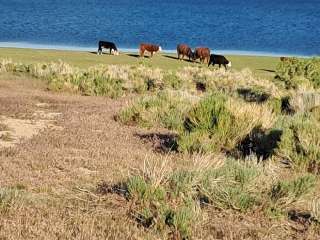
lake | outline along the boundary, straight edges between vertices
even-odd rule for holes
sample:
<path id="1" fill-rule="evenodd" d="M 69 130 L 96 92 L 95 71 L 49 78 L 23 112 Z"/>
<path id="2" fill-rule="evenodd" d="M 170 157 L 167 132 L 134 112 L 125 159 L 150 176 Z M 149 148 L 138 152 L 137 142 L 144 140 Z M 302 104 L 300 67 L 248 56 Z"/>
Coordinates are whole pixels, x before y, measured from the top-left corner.
<path id="1" fill-rule="evenodd" d="M 193 47 L 200 46 L 208 46 L 215 52 L 256 52 L 276 54 L 309 55 L 320 55 L 320 0 L 175 0 L 163 0 L 159 1 L 141 0 L 119 0 L 115 1 L 99 0 L 9 0 L 0 0 L 0 46 L 35 46 L 39 44 L 43 46 L 54 46 L 70 48 L 96 48 L 97 40 L 109 40 L 115 42 L 121 49 L 137 49 L 139 42 L 150 42 L 159 44 L 165 49 L 173 51 L 178 43 L 186 43 Z"/>

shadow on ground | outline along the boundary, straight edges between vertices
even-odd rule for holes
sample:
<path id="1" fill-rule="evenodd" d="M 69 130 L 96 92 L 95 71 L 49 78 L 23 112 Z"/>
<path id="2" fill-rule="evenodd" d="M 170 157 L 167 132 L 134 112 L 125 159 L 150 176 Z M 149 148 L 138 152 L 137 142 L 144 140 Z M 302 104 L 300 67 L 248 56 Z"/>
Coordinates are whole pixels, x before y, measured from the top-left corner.
<path id="1" fill-rule="evenodd" d="M 177 136 L 177 134 L 165 133 L 167 134 L 157 133 L 150 133 L 144 134 L 136 133 L 135 136 L 146 142 L 148 142 L 152 144 L 155 151 L 157 152 L 164 153 L 173 152 L 177 152 L 178 150 L 178 145 L 176 140 Z"/>

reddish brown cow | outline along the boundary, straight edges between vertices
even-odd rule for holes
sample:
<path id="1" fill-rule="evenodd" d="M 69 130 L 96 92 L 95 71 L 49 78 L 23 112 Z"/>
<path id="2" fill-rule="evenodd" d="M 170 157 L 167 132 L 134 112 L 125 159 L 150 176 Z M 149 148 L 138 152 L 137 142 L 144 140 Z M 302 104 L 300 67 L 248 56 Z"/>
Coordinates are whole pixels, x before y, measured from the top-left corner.
<path id="1" fill-rule="evenodd" d="M 140 57 L 144 57 L 144 55 L 145 51 L 151 52 L 150 53 L 152 58 L 154 52 L 162 51 L 162 50 L 161 46 L 152 44 L 142 43 L 140 45 L 139 51 L 140 49 Z"/>
<path id="2" fill-rule="evenodd" d="M 195 49 L 194 54 L 194 60 L 198 60 L 196 59 L 200 58 L 200 62 L 203 63 L 206 59 L 207 63 L 209 63 L 210 57 L 210 49 L 205 47 L 199 47 Z"/>
<path id="3" fill-rule="evenodd" d="M 185 56 L 189 57 L 189 62 L 192 57 L 193 59 L 193 53 L 191 49 L 188 45 L 184 44 L 180 44 L 178 45 L 177 46 L 177 50 L 178 58 L 179 60 L 183 60 Z M 182 55 L 182 59 L 181 57 Z"/>

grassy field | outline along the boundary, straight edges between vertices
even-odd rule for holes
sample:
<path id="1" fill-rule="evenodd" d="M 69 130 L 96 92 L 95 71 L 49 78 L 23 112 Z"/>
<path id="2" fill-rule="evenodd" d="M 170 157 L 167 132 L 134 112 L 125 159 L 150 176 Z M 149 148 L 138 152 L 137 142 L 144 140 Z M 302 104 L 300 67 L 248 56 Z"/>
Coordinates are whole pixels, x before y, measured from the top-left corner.
<path id="1" fill-rule="evenodd" d="M 228 239 L 267 240 L 298 239 L 319 240 L 320 234 L 320 61 L 316 59 L 301 60 L 294 58 L 282 63 L 276 58 L 265 57 L 231 56 L 234 68 L 228 71 L 177 61 L 173 55 L 160 55 L 144 60 L 125 54 L 118 56 L 98 56 L 92 53 L 82 52 L 1 48 L 0 53 L 0 239 Z"/>
<path id="2" fill-rule="evenodd" d="M 20 49 L 10 48 L 0 48 L 0 58 L 9 58 L 16 62 L 30 63 L 43 62 L 48 62 L 61 60 L 72 65 L 84 68 L 99 64 L 125 64 L 136 65 L 143 61 L 139 58 L 137 53 L 121 53 L 120 56 L 111 56 L 108 54 L 104 54 L 101 56 L 97 56 L 95 52 L 82 52 L 70 51 L 48 50 Z M 272 57 L 244 56 L 233 56 L 226 56 L 232 63 L 234 68 L 238 70 L 248 67 L 254 71 L 261 74 L 267 75 L 273 72 L 280 58 Z M 144 60 L 149 66 L 158 67 L 165 69 L 172 69 L 174 70 L 186 66 L 192 66 L 193 64 L 186 61 L 177 61 L 176 54 L 156 54 L 152 60 L 146 59 Z"/>

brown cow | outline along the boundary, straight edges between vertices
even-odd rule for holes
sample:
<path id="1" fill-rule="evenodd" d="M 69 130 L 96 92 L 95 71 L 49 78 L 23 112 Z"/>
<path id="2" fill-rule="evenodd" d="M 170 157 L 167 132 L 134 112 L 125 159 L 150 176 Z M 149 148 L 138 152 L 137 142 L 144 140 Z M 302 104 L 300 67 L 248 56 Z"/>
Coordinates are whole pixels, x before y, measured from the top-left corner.
<path id="1" fill-rule="evenodd" d="M 151 57 L 152 57 L 154 52 L 162 51 L 162 50 L 161 46 L 152 44 L 145 43 L 141 43 L 140 46 L 139 51 L 140 49 L 140 57 L 144 57 L 145 50 L 146 51 L 147 51 L 151 53 Z"/>
<path id="2" fill-rule="evenodd" d="M 210 57 L 210 49 L 206 47 L 199 47 L 195 49 L 194 53 L 194 57 L 193 59 L 194 61 L 198 59 L 199 58 L 200 58 L 200 62 L 203 63 L 206 59 L 207 63 L 209 63 Z"/>
<path id="3" fill-rule="evenodd" d="M 183 60 L 185 56 L 189 57 L 189 61 L 190 61 L 192 57 L 193 59 L 193 53 L 191 49 L 188 45 L 184 44 L 181 44 L 177 45 L 177 52 L 178 58 L 179 60 Z M 182 59 L 181 57 L 182 54 Z"/>

